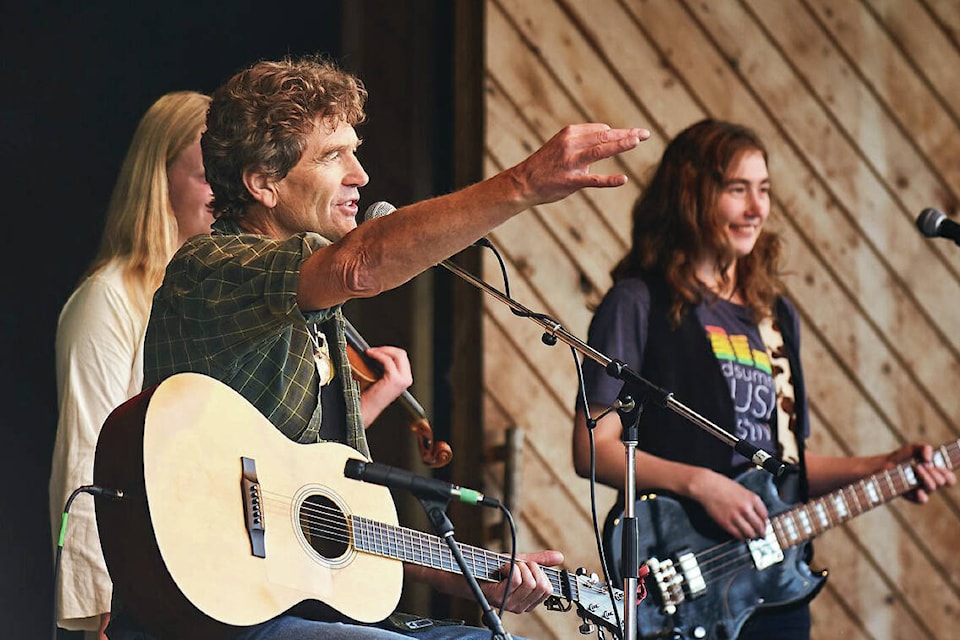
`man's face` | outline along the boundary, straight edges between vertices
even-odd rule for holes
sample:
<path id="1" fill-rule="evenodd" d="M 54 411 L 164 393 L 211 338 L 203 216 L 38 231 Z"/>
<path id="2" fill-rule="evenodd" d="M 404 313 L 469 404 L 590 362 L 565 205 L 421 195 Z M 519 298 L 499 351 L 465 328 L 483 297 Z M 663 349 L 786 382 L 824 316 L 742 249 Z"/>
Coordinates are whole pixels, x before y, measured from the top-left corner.
<path id="1" fill-rule="evenodd" d="M 277 184 L 278 204 L 274 213 L 276 223 L 290 235 L 303 231 L 316 232 L 335 242 L 356 227 L 360 187 L 366 185 L 369 179 L 355 154 L 361 142 L 352 126 L 343 121 L 338 122 L 332 131 L 329 122 L 318 121 L 317 125 L 308 138 L 308 144 L 300 160 L 282 181 Z"/>

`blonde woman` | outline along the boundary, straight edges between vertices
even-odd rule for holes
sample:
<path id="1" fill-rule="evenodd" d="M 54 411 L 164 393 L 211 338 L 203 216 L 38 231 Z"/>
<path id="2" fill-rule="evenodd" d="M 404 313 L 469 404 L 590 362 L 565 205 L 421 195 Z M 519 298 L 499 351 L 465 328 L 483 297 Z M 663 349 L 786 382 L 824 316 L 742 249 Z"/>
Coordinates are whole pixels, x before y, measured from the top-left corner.
<path id="1" fill-rule="evenodd" d="M 54 541 L 58 538 L 62 511 L 73 489 L 92 482 L 94 456 L 99 430 L 112 409 L 141 390 L 143 340 L 154 292 L 161 283 L 167 262 L 188 237 L 208 232 L 213 219 L 209 206 L 212 196 L 202 165 L 200 138 L 210 100 L 206 95 L 182 90 L 161 96 L 146 112 L 135 131 L 112 194 L 98 253 L 60 313 L 56 337 L 56 363 L 59 416 L 49 489 Z M 72 503 L 57 582 L 57 623 L 60 628 L 85 631 L 85 637 L 105 640 L 104 630 L 109 621 L 112 586 L 100 549 L 93 499 L 81 498 Z"/>

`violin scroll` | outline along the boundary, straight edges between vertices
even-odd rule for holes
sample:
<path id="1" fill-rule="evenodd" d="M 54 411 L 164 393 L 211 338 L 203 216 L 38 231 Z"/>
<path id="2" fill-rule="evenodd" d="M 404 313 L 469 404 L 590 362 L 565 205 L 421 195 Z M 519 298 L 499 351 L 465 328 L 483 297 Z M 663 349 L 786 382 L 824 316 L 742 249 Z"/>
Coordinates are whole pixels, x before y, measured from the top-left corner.
<path id="1" fill-rule="evenodd" d="M 412 421 L 410 427 L 417 436 L 419 451 L 423 463 L 432 468 L 437 468 L 445 466 L 452 460 L 453 454 L 452 449 L 447 442 L 433 440 L 432 425 L 424 418 Z"/>

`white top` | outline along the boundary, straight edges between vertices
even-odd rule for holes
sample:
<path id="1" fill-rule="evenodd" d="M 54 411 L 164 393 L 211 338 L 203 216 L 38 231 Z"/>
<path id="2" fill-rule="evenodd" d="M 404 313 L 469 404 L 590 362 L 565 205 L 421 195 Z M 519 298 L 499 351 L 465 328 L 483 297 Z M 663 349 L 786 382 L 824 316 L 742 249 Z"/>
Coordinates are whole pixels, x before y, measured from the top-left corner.
<path id="1" fill-rule="evenodd" d="M 120 266 L 115 262 L 107 265 L 82 283 L 73 293 L 61 310 L 56 337 L 56 364 L 59 417 L 53 456 L 49 490 L 54 549 L 58 542 L 62 515 L 67 499 L 76 488 L 92 483 L 95 451 L 101 426 L 113 409 L 141 391 L 143 376 L 142 358 L 146 319 L 139 316 L 124 288 Z M 58 602 L 58 626 L 72 630 L 98 630 L 100 614 L 110 611 L 112 586 L 103 557 L 97 529 L 93 496 L 84 493 L 77 496 L 71 506 L 62 552 L 60 570 L 56 586 Z"/>

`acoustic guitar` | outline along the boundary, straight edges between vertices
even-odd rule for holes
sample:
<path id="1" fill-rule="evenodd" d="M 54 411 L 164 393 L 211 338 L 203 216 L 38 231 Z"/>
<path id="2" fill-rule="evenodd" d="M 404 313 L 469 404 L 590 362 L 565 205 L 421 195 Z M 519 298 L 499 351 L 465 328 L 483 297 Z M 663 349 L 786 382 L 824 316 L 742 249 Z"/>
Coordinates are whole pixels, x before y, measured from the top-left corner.
<path id="1" fill-rule="evenodd" d="M 103 425 L 96 450 L 94 481 L 99 486 L 123 490 L 123 500 L 97 499 L 96 514 L 105 561 L 125 608 L 146 630 L 162 638 L 223 638 L 288 611 L 311 618 L 335 616 L 362 623 L 378 622 L 391 615 L 400 598 L 404 562 L 461 574 L 453 554 L 442 538 L 399 526 L 392 497 L 388 488 L 344 477 L 346 460 L 363 458 L 355 449 L 337 443 L 299 444 L 288 439 L 231 387 L 200 373 L 182 373 L 169 378 L 116 408 Z M 623 592 L 600 583 L 597 578 L 546 567 L 555 594 L 546 602 L 551 609 L 566 610 L 576 605 L 579 616 L 618 632 L 622 620 Z M 471 572 L 481 581 L 499 581 L 509 556 L 462 544 L 461 550 Z"/>

